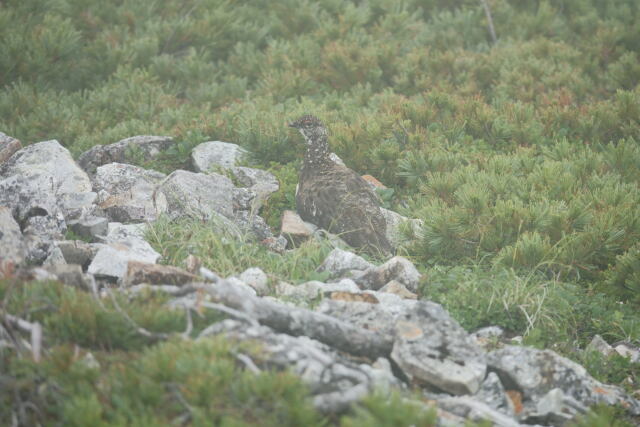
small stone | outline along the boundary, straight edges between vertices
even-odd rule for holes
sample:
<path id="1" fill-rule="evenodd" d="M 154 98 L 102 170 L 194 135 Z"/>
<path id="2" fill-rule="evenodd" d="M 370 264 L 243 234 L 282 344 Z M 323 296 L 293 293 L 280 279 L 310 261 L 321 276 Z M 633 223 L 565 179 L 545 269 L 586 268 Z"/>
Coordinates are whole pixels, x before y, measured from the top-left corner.
<path id="1" fill-rule="evenodd" d="M 19 140 L 0 132 L 0 165 L 7 160 L 16 152 L 22 148 L 21 142 Z"/>
<path id="2" fill-rule="evenodd" d="M 137 261 L 147 263 L 155 263 L 160 256 L 144 239 L 143 233 L 146 226 L 142 224 L 123 225 L 118 223 L 110 223 L 108 233 L 106 237 L 106 243 L 100 246 L 94 258 L 88 268 L 88 272 L 91 274 L 111 279 L 118 279 L 123 277 L 126 273 L 129 261 Z"/>
<path id="3" fill-rule="evenodd" d="M 365 270 L 374 266 L 363 258 L 351 252 L 336 248 L 335 247 L 327 256 L 321 265 L 317 269 L 318 272 L 329 272 L 332 277 L 338 277 L 351 270 L 357 269 L 358 270 Z"/>
<path id="4" fill-rule="evenodd" d="M 51 266 L 62 264 L 67 264 L 67 263 L 61 250 L 57 246 L 53 246 L 50 251 L 48 256 L 42 265 L 46 267 Z"/>
<path id="5" fill-rule="evenodd" d="M 275 236 L 267 237 L 266 239 L 262 240 L 261 244 L 265 246 L 269 250 L 276 253 L 281 254 L 285 252 L 287 244 L 287 240 L 284 236 L 280 235 L 281 236 Z"/>
<path id="6" fill-rule="evenodd" d="M 610 356 L 615 351 L 601 336 L 596 334 L 586 348 L 586 351 L 594 351 L 599 353 L 605 356 Z"/>
<path id="7" fill-rule="evenodd" d="M 207 173 L 218 167 L 225 169 L 231 168 L 241 161 L 246 154 L 245 150 L 236 144 L 219 141 L 208 141 L 200 144 L 193 149 L 191 155 L 191 161 L 195 172 Z"/>
<path id="8" fill-rule="evenodd" d="M 246 270 L 240 274 L 239 279 L 245 283 L 250 286 L 256 291 L 257 295 L 265 295 L 269 292 L 267 275 L 259 268 L 254 267 Z"/>
<path id="9" fill-rule="evenodd" d="M 638 347 L 626 342 L 619 344 L 614 348 L 615 352 L 624 357 L 629 358 L 632 363 L 640 363 L 640 350 Z"/>
<path id="10" fill-rule="evenodd" d="M 176 267 L 164 265 L 152 264 L 129 260 L 126 273 L 123 279 L 124 286 L 130 286 L 143 283 L 155 285 L 182 285 L 198 281 L 198 276 Z"/>
<path id="11" fill-rule="evenodd" d="M 183 262 L 186 270 L 191 273 L 194 274 L 198 274 L 199 270 L 202 265 L 202 263 L 201 259 L 196 256 L 189 254 L 185 259 Z"/>
<path id="12" fill-rule="evenodd" d="M 361 288 L 366 289 L 378 290 L 390 281 L 395 280 L 406 286 L 409 291 L 416 292 L 421 278 L 420 274 L 413 264 L 405 258 L 400 256 L 395 256 L 383 264 L 377 267 L 371 267 L 366 270 L 359 276 L 355 280 Z"/>
<path id="13" fill-rule="evenodd" d="M 69 222 L 68 225 L 71 230 L 78 235 L 84 238 L 93 239 L 105 236 L 108 231 L 108 226 L 109 222 L 107 218 L 91 216 L 85 217 Z"/>
<path id="14" fill-rule="evenodd" d="M 228 283 L 229 283 L 235 287 L 252 296 L 257 296 L 256 290 L 241 280 L 235 277 L 229 277 L 225 279 Z"/>
<path id="15" fill-rule="evenodd" d="M 414 293 L 410 291 L 401 283 L 396 280 L 390 280 L 386 285 L 382 287 L 379 291 L 393 294 L 400 296 L 402 298 L 417 300 L 418 296 Z"/>
<path id="16" fill-rule="evenodd" d="M 97 248 L 90 245 L 90 244 L 80 240 L 65 240 L 56 242 L 57 247 L 60 249 L 66 262 L 70 264 L 78 264 L 82 266 L 87 266 L 97 251 Z"/>
<path id="17" fill-rule="evenodd" d="M 345 164 L 341 158 L 336 154 L 332 152 L 329 155 L 330 160 L 331 160 L 335 163 L 342 166 L 345 166 Z"/>
<path id="18" fill-rule="evenodd" d="M 285 210 L 283 213 L 281 231 L 281 235 L 286 237 L 292 247 L 297 247 L 303 242 L 309 239 L 313 234 L 313 233 L 305 224 L 296 212 L 289 210 Z"/>

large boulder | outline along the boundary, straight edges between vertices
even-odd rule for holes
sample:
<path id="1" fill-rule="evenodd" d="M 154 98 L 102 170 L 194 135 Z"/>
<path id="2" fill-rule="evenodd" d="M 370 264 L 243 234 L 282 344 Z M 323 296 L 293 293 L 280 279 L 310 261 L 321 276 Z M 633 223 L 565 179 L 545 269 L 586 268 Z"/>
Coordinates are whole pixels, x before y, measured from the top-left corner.
<path id="1" fill-rule="evenodd" d="M 46 192 L 55 196 L 65 215 L 69 216 L 74 211 L 89 208 L 95 198 L 90 180 L 87 174 L 75 163 L 68 150 L 55 140 L 50 140 L 28 146 L 18 151 L 8 160 L 0 166 L 0 178 L 6 178 L 14 176 L 22 177 L 28 182 L 28 186 L 41 192 Z"/>
<path id="2" fill-rule="evenodd" d="M 413 308 L 396 320 L 396 333 L 391 357 L 412 381 L 434 387 L 454 395 L 472 394 L 478 391 L 485 377 L 487 369 L 484 351 L 472 340 L 464 329 L 438 304 L 426 301 L 419 301 L 414 304 Z"/>
<path id="3" fill-rule="evenodd" d="M 67 227 L 62 210 L 59 206 L 55 194 L 38 186 L 38 182 L 34 182 L 20 175 L 13 175 L 5 179 L 0 179 L 0 206 L 5 206 L 10 212 L 12 217 L 19 226 L 23 236 L 26 250 L 26 262 L 36 264 L 42 263 L 47 257 L 54 241 L 62 239 Z"/>
<path id="4" fill-rule="evenodd" d="M 246 155 L 246 151 L 241 147 L 236 144 L 219 141 L 208 141 L 200 144 L 193 149 L 191 155 L 191 160 L 193 168 L 196 172 L 208 173 L 213 171 L 217 168 L 227 169 L 237 165 L 242 159 Z"/>
<path id="5" fill-rule="evenodd" d="M 147 160 L 156 158 L 160 153 L 173 145 L 174 141 L 171 137 L 165 136 L 155 136 L 143 135 L 130 137 L 109 145 L 98 145 L 93 147 L 79 156 L 78 161 L 79 165 L 86 171 L 91 174 L 95 173 L 97 167 L 110 163 L 116 162 L 121 163 L 130 163 L 138 158 L 142 158 Z"/>
<path id="6" fill-rule="evenodd" d="M 98 194 L 98 203 L 108 216 L 111 221 L 128 223 L 152 221 L 167 210 L 167 203 L 163 193 L 155 193 L 156 187 L 167 175 L 153 170 L 147 170 L 133 165 L 117 163 L 110 163 L 97 168 L 93 181 L 95 190 Z"/>
<path id="7" fill-rule="evenodd" d="M 579 402 L 581 406 L 589 406 L 597 404 L 613 405 L 618 404 L 625 408 L 634 415 L 640 415 L 640 402 L 626 395 L 621 388 L 601 383 L 589 375 L 584 367 L 551 351 L 517 346 L 506 346 L 488 354 L 487 361 L 489 367 L 496 372 L 507 389 L 522 392 L 524 408 L 521 418 L 530 418 L 537 422 L 562 418 L 564 414 L 575 415 L 576 409 L 574 402 Z"/>
<path id="8" fill-rule="evenodd" d="M 167 213 L 173 218 L 188 216 L 199 219 L 206 220 L 221 216 L 232 219 L 233 213 L 233 184 L 227 177 L 217 174 L 209 174 L 195 173 L 182 170 L 177 170 L 172 173 L 158 186 L 156 193 L 165 197 L 167 205 Z"/>

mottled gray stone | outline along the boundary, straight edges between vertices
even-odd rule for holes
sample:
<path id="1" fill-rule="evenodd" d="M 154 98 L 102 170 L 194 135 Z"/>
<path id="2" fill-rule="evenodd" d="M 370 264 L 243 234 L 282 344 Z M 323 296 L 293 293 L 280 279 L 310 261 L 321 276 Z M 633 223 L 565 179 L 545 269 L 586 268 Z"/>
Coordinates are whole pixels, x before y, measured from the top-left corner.
<path id="1" fill-rule="evenodd" d="M 130 163 L 135 160 L 139 159 L 150 160 L 156 158 L 159 154 L 173 145 L 174 141 L 171 137 L 165 136 L 158 136 L 142 135 L 127 138 L 112 144 L 95 146 L 80 155 L 78 159 L 79 166 L 92 175 L 98 167 L 110 163 L 116 162 L 121 163 Z"/>
<path id="2" fill-rule="evenodd" d="M 256 267 L 253 267 L 246 270 L 240 274 L 239 279 L 245 283 L 250 286 L 256 291 L 257 295 L 265 295 L 269 292 L 268 283 L 268 277 L 261 269 Z"/>
<path id="3" fill-rule="evenodd" d="M 191 159 L 194 171 L 206 173 L 213 171 L 217 167 L 227 169 L 235 166 L 246 155 L 246 151 L 236 144 L 219 141 L 208 141 L 200 144 L 193 149 L 191 155 Z"/>
<path id="4" fill-rule="evenodd" d="M 26 256 L 26 248 L 20 228 L 18 224 L 14 219 L 9 208 L 0 205 L 0 268 L 4 264 L 20 265 L 24 260 Z"/>
<path id="5" fill-rule="evenodd" d="M 147 263 L 155 263 L 160 256 L 143 238 L 145 224 L 138 224 L 124 225 L 117 223 L 110 223 L 108 233 L 105 244 L 100 247 L 88 268 L 89 273 L 98 276 L 116 279 L 122 278 L 126 273 L 129 261 L 137 261 Z"/>
<path id="6" fill-rule="evenodd" d="M 405 235 L 412 236 L 419 236 L 421 232 L 423 224 L 423 221 L 419 219 L 411 219 L 403 216 L 393 211 L 381 207 L 381 211 L 385 219 L 387 227 L 386 230 L 386 236 L 388 240 L 394 247 L 398 247 L 405 239 Z"/>
<path id="7" fill-rule="evenodd" d="M 383 264 L 377 267 L 371 267 L 367 269 L 359 276 L 354 279 L 362 289 L 368 289 L 377 290 L 381 288 L 391 280 L 395 280 L 405 285 L 407 289 L 414 293 L 417 291 L 421 275 L 412 263 L 406 258 L 399 256 L 395 256 Z"/>
<path id="8" fill-rule="evenodd" d="M 156 192 L 164 195 L 167 203 L 167 211 L 170 217 L 175 218 L 187 216 L 199 219 L 206 220 L 222 216 L 228 218 L 233 217 L 233 200 L 232 195 L 233 183 L 227 178 L 218 174 L 206 174 L 177 170 L 170 174 L 158 187 Z"/>
<path id="9" fill-rule="evenodd" d="M 478 391 L 486 373 L 486 365 L 484 353 L 480 347 L 476 345 L 463 328 L 438 304 L 426 301 L 417 301 L 413 308 L 396 321 L 396 332 L 393 350 L 391 356 L 405 374 L 415 382 L 434 386 L 453 395 L 472 394 Z"/>
<path id="10" fill-rule="evenodd" d="M 108 216 L 111 221 L 118 222 L 141 222 L 152 221 L 167 210 L 167 203 L 163 193 L 155 191 L 157 185 L 167 176 L 154 170 L 146 170 L 137 166 L 118 163 L 110 163 L 97 168 L 96 173 L 93 179 L 94 189 L 99 195 L 98 203 Z"/>
<path id="11" fill-rule="evenodd" d="M 376 266 L 367 261 L 363 258 L 351 252 L 343 250 L 339 248 L 334 248 L 327 256 L 321 265 L 317 269 L 317 271 L 330 273 L 330 277 L 337 277 L 343 275 L 347 272 L 354 269 L 361 270 L 365 270 Z"/>
<path id="12" fill-rule="evenodd" d="M 29 187 L 40 192 L 47 192 L 54 196 L 65 214 L 66 216 L 68 210 L 73 210 L 85 207 L 88 208 L 92 200 L 91 197 L 79 199 L 85 201 L 86 206 L 78 206 L 77 202 L 78 198 L 77 193 L 92 193 L 92 188 L 88 175 L 75 163 L 68 150 L 55 140 L 51 140 L 30 145 L 18 151 L 8 160 L 0 166 L 0 178 L 8 178 L 14 176 L 18 176 L 25 179 Z"/>
<path id="13" fill-rule="evenodd" d="M 538 408 L 526 406 L 526 402 L 537 402 L 545 395 L 554 389 L 560 389 L 567 396 L 571 397 L 585 406 L 589 406 L 600 403 L 610 405 L 619 404 L 625 407 L 634 415 L 640 414 L 640 402 L 626 395 L 623 390 L 617 387 L 601 383 L 590 376 L 582 366 L 549 350 L 540 350 L 532 348 L 516 346 L 504 346 L 506 347 L 488 353 L 487 363 L 500 377 L 505 387 L 522 391 L 527 412 L 536 412 Z"/>

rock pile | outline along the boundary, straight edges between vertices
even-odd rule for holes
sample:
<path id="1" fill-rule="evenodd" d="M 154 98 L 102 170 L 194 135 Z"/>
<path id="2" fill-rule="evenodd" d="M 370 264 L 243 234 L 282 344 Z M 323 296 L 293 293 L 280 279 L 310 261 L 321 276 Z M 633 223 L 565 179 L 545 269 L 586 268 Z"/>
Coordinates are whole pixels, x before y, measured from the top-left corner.
<path id="1" fill-rule="evenodd" d="M 493 350 L 483 345 L 489 335 L 500 339 L 501 331 L 494 327 L 468 334 L 440 304 L 418 299 L 419 286 L 425 280 L 409 260 L 397 255 L 379 266 L 337 246 L 316 269 L 329 279 L 295 285 L 283 282 L 272 284 L 261 269 L 253 267 L 234 277 L 222 278 L 202 267 L 192 255 L 187 261 L 188 270 L 155 264 L 161 256 L 144 240 L 145 225 L 164 214 L 172 218 L 191 216 L 240 233 L 249 233 L 278 252 L 313 236 L 318 230 L 296 218 L 295 212 L 286 212 L 282 235 L 276 237 L 258 214 L 261 203 L 279 187 L 276 179 L 266 171 L 236 166 L 244 153 L 236 144 L 207 142 L 193 150 L 194 171 L 178 170 L 168 175 L 127 164 L 131 153 L 143 153 L 149 159 L 173 143 L 170 137 L 133 137 L 108 146 L 96 147 L 81 155 L 78 165 L 57 141 L 46 141 L 20 149 L 12 139 L 0 133 L 0 153 L 11 153 L 0 166 L 0 274 L 25 265 L 34 278 L 55 278 L 71 286 L 91 291 L 98 299 L 100 286 L 135 297 L 143 290 L 172 295 L 168 306 L 183 310 L 218 310 L 230 318 L 212 325 L 190 340 L 223 334 L 230 340 L 259 342 L 265 352 L 258 364 L 245 356 L 245 367 L 255 373 L 263 369 L 289 369 L 309 384 L 315 406 L 325 413 L 340 413 L 373 390 L 416 390 L 425 397 L 414 404 L 437 407 L 442 425 L 461 425 L 467 420 L 486 419 L 499 426 L 517 426 L 522 424 L 561 425 L 596 403 L 617 404 L 640 416 L 640 402 L 625 394 L 622 389 L 595 381 L 581 366 L 551 351 L 493 342 Z M 92 241 L 65 240 L 67 229 Z M 614 351 L 599 343 L 596 348 Z M 393 212 L 393 221 L 402 222 Z"/>

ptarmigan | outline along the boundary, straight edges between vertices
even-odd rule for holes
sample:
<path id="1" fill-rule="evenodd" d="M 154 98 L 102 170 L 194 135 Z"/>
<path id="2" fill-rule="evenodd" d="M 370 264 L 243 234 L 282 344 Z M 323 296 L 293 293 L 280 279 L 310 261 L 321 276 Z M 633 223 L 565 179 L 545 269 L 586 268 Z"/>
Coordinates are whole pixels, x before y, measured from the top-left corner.
<path id="1" fill-rule="evenodd" d="M 312 115 L 305 115 L 288 125 L 301 133 L 308 145 L 304 160 L 304 164 L 299 174 L 299 182 L 296 194 L 297 211 L 303 219 L 338 235 L 350 245 L 376 255 L 386 255 L 392 252 L 392 247 L 386 237 L 386 222 L 380 208 L 379 199 L 367 182 L 351 169 L 336 163 L 330 158 L 327 131 L 322 122 Z"/>

